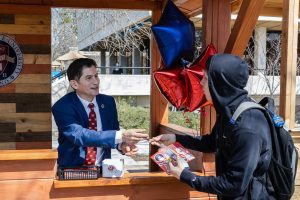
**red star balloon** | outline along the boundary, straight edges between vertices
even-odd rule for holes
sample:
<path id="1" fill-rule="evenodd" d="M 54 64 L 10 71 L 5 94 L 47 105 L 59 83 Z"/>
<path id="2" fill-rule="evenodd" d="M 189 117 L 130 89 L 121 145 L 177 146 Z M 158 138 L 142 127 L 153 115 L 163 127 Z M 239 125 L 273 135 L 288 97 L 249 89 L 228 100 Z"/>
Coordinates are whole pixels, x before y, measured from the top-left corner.
<path id="1" fill-rule="evenodd" d="M 187 110 L 191 112 L 195 110 L 201 106 L 206 101 L 205 99 L 204 92 L 201 84 L 200 83 L 204 74 L 204 71 L 206 64 L 207 59 L 211 56 L 217 53 L 217 52 L 215 48 L 212 44 L 209 44 L 206 48 L 195 61 L 192 65 L 184 70 L 185 83 L 186 85 L 187 99 L 185 104 L 186 110 Z"/>
<path id="2" fill-rule="evenodd" d="M 200 83 L 203 76 L 206 62 L 209 57 L 217 53 L 213 45 L 211 43 L 201 54 L 196 60 L 190 67 L 184 68 L 180 66 L 173 68 L 167 68 L 158 70 L 155 72 L 153 74 L 156 84 L 160 91 L 171 104 L 177 108 L 185 108 L 185 110 L 192 112 L 198 108 L 206 102 L 203 89 Z"/>
<path id="3" fill-rule="evenodd" d="M 160 91 L 171 104 L 177 108 L 181 108 L 184 107 L 184 104 L 186 100 L 186 90 L 184 81 L 184 77 L 181 75 L 183 67 L 175 67 L 177 68 L 167 69 L 157 70 L 154 74 L 154 78 L 158 87 Z"/>

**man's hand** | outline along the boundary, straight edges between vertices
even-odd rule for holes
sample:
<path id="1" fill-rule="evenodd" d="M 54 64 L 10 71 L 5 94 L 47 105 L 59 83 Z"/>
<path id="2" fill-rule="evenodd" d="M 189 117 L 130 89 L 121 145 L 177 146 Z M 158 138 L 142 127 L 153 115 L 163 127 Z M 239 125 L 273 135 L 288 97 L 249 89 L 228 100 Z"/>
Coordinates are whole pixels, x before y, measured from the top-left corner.
<path id="1" fill-rule="evenodd" d="M 168 145 L 173 143 L 177 141 L 176 140 L 175 134 L 163 134 L 158 136 L 157 136 L 150 139 L 149 142 L 150 143 L 157 146 L 162 147 L 162 145 Z"/>
<path id="2" fill-rule="evenodd" d="M 188 163 L 182 158 L 179 157 L 176 163 L 178 165 L 174 166 L 171 161 L 170 163 L 169 161 L 169 167 L 172 175 L 176 177 L 178 179 L 180 179 L 180 176 L 183 170 L 187 167 L 189 167 Z"/>
<path id="3" fill-rule="evenodd" d="M 136 154 L 137 154 L 138 150 L 138 148 L 134 145 L 130 145 L 124 142 L 121 144 L 121 150 L 124 154 L 128 156 L 132 156 Z"/>
<path id="4" fill-rule="evenodd" d="M 149 139 L 149 138 L 148 134 L 145 134 L 145 130 L 143 129 L 127 129 L 129 130 L 124 130 L 122 134 L 122 140 L 123 142 L 131 145 L 135 145 L 136 143 L 140 141 Z"/>

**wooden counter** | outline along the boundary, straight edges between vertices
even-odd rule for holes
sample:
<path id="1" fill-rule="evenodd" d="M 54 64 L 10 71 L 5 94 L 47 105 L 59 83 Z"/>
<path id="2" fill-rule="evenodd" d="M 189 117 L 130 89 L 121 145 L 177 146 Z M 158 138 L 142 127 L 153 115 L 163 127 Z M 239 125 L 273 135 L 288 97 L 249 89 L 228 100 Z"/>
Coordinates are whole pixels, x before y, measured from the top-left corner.
<path id="1" fill-rule="evenodd" d="M 102 199 L 112 200 L 116 199 L 137 200 L 143 199 L 144 200 L 152 200 L 163 199 L 167 200 L 178 199 L 197 199 L 201 200 L 216 199 L 216 195 L 210 195 L 206 193 L 196 191 L 187 185 L 181 182 L 173 176 L 169 176 L 163 172 L 141 172 L 139 173 L 125 173 L 124 177 L 120 178 L 100 178 L 96 180 L 68 180 L 62 181 L 58 180 L 54 180 L 53 187 L 50 192 L 50 199 L 70 199 L 75 198 Z"/>
<path id="2" fill-rule="evenodd" d="M 7 161 L 12 160 L 10 161 L 23 160 L 46 160 L 57 159 L 58 155 L 57 151 L 56 150 L 48 149 L 35 149 L 33 150 L 0 150 L 0 161 Z"/>
<path id="3" fill-rule="evenodd" d="M 153 184 L 157 184 L 170 183 L 179 182 L 175 177 L 167 175 L 166 173 L 162 172 L 141 172 L 137 173 L 125 173 L 123 178 L 100 178 L 96 180 L 54 180 L 54 188 L 66 188 L 87 187 L 93 187 L 98 186 L 96 187 L 111 186 L 119 186 L 134 185 Z"/>
<path id="4" fill-rule="evenodd" d="M 37 149 L 33 150 L 0 150 L 0 180 L 14 180 L 37 179 L 48 179 L 46 178 L 52 179 L 55 177 L 57 154 L 57 150 L 47 149 Z"/>
<path id="5" fill-rule="evenodd" d="M 195 190 L 171 176 L 163 172 L 155 172 L 125 173 L 124 177 L 120 178 L 100 178 L 96 180 L 72 180 L 60 181 L 55 179 L 56 168 L 57 150 L 48 150 L 44 149 L 42 150 L 0 150 L 0 192 L 2 199 L 17 200 L 21 198 L 33 200 L 45 199 L 46 200 L 72 200 L 76 199 L 93 200 L 99 199 L 112 200 L 118 199 L 119 200 L 155 200 L 163 198 L 167 200 L 178 199 L 196 199 L 207 200 L 209 195 Z M 215 196 L 210 195 L 210 199 L 216 199 Z"/>

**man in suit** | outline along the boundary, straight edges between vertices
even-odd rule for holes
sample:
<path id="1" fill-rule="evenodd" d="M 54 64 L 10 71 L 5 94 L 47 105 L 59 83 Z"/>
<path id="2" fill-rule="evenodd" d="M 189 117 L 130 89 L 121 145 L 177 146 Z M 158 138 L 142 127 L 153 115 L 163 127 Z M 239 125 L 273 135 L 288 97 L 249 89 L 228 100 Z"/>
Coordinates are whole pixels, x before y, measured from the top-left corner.
<path id="1" fill-rule="evenodd" d="M 120 131 L 115 101 L 111 96 L 99 94 L 99 85 L 100 81 L 98 75 L 95 61 L 88 58 L 80 58 L 71 63 L 67 71 L 67 75 L 71 86 L 75 91 L 67 94 L 54 104 L 52 108 L 52 112 L 59 131 L 58 163 L 59 167 L 84 166 L 94 165 L 101 166 L 102 159 L 111 158 L 111 148 L 115 148 L 127 155 L 132 155 L 136 153 L 137 149 L 135 145 L 137 142 L 148 138 L 148 135 L 144 133 L 144 130 L 136 129 L 132 129 Z"/>

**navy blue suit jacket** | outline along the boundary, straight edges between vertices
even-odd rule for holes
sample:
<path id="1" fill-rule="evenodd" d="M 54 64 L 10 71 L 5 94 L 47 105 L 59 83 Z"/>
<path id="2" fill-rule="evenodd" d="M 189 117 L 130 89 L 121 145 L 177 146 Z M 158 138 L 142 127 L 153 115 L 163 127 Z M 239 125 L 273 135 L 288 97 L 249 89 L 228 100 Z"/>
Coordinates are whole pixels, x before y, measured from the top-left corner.
<path id="1" fill-rule="evenodd" d="M 86 147 L 103 147 L 104 155 L 103 159 L 111 157 L 111 148 L 115 148 L 115 135 L 117 130 L 119 130 L 119 124 L 117 114 L 116 105 L 113 97 L 101 94 L 97 95 L 96 99 L 99 109 L 102 125 L 102 131 L 88 130 L 88 116 L 83 106 L 75 92 L 67 94 L 54 104 L 52 108 L 52 112 L 59 131 L 58 144 L 59 142 L 58 151 L 58 165 L 61 167 L 81 166 L 85 163 Z"/>

